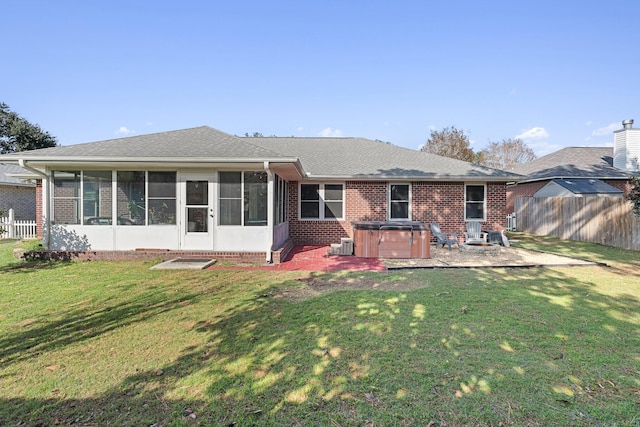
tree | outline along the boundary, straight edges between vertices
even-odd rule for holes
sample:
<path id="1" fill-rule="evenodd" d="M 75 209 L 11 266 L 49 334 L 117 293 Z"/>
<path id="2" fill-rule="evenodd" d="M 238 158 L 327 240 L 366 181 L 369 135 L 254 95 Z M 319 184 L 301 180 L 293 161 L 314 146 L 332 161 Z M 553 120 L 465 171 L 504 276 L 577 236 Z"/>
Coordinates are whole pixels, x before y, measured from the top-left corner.
<path id="1" fill-rule="evenodd" d="M 509 138 L 499 142 L 491 142 L 488 147 L 478 153 L 477 158 L 478 163 L 482 165 L 504 170 L 509 170 L 518 165 L 524 164 L 535 159 L 536 156 L 532 149 L 527 146 L 523 141 L 517 138 Z"/>
<path id="2" fill-rule="evenodd" d="M 470 162 L 474 161 L 474 153 L 470 146 L 469 138 L 464 132 L 452 126 L 439 131 L 432 130 L 429 138 L 426 143 L 421 149 L 421 151 Z"/>
<path id="3" fill-rule="evenodd" d="M 56 138 L 44 131 L 36 124 L 32 124 L 14 112 L 10 110 L 8 105 L 0 102 L 0 154 L 4 154 L 16 152 L 57 146 Z"/>

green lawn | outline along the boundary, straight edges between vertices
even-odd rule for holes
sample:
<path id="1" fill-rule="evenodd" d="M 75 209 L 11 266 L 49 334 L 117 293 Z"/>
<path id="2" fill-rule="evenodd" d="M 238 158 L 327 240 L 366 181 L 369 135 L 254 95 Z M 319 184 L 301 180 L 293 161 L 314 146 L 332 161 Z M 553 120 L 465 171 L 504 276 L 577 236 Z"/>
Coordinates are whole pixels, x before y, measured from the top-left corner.
<path id="1" fill-rule="evenodd" d="M 606 263 L 611 267 L 451 270 L 403 270 L 399 272 L 313 274 L 298 272 L 192 271 L 149 271 L 152 262 L 109 262 L 21 263 L 10 257 L 15 242 L 0 242 L 0 426 L 20 425 L 243 426 L 251 425 L 326 426 L 591 425 L 639 425 L 640 417 L 640 253 L 517 234 L 520 247 L 572 254 Z"/>

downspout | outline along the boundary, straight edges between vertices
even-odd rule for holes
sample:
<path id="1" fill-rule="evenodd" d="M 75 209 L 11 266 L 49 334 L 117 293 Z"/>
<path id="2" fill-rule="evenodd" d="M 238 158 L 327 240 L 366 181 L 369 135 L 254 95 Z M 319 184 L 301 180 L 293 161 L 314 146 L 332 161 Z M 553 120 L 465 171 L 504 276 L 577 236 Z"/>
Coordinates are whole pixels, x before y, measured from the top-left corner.
<path id="1" fill-rule="evenodd" d="M 50 233 L 50 202 L 49 198 L 50 178 L 47 174 L 39 170 L 28 165 L 24 159 L 19 159 L 18 162 L 20 167 L 42 177 L 43 178 L 42 193 L 42 206 L 43 210 L 41 219 L 43 222 L 43 240 L 42 244 L 45 248 L 49 249 Z M 46 224 L 44 223 L 46 218 Z"/>
<path id="2" fill-rule="evenodd" d="M 272 262 L 273 231 L 274 229 L 274 214 L 273 210 L 274 202 L 274 191 L 273 173 L 270 169 L 268 161 L 264 161 L 264 169 L 267 174 L 267 222 L 266 263 L 271 264 Z"/>

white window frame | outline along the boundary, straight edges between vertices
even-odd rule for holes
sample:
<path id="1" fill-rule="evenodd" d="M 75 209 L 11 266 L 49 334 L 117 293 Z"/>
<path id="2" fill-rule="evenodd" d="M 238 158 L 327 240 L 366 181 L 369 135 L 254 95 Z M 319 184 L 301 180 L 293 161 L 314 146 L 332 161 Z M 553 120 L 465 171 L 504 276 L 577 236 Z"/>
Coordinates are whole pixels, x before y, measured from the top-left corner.
<path id="1" fill-rule="evenodd" d="M 465 221 L 473 221 L 482 222 L 486 221 L 487 211 L 487 187 L 486 183 L 464 183 L 464 217 Z M 482 204 L 483 206 L 483 218 L 467 218 L 467 203 L 480 203 L 473 201 L 467 201 L 467 186 L 475 186 L 479 187 L 482 186 L 484 195 Z"/>
<path id="2" fill-rule="evenodd" d="M 325 183 L 315 182 L 298 182 L 298 221 L 337 221 L 344 220 L 345 216 L 346 203 L 345 190 L 345 182 L 329 182 Z M 315 218 L 302 218 L 302 193 L 301 189 L 303 185 L 319 185 L 319 217 Z M 324 214 L 325 208 L 325 185 L 342 185 L 342 211 L 339 217 L 333 218 L 334 217 L 325 218 Z M 339 200 L 327 200 L 327 202 L 336 202 Z"/>
<path id="3" fill-rule="evenodd" d="M 405 182 L 393 182 L 388 184 L 387 189 L 387 205 L 388 207 L 387 212 L 387 216 L 390 221 L 410 221 L 412 217 L 412 187 L 411 183 Z M 391 196 L 392 192 L 391 190 L 393 185 L 404 185 L 408 186 L 408 200 L 406 201 L 408 204 L 408 218 L 392 218 L 392 203 Z"/>
<path id="4" fill-rule="evenodd" d="M 249 228 L 256 227 L 265 227 L 269 224 L 259 225 L 247 225 L 245 215 L 245 209 L 247 206 L 248 201 L 246 199 L 246 173 L 262 173 L 266 174 L 266 172 L 262 170 L 254 170 L 244 169 L 242 170 L 224 170 L 218 171 L 217 184 L 218 185 L 217 192 L 217 200 L 216 200 L 218 212 L 217 226 L 222 227 L 245 227 Z M 221 182 L 220 177 L 222 173 L 240 173 L 240 197 L 222 197 L 220 186 Z M 222 216 L 220 212 L 221 206 L 221 200 L 240 200 L 240 224 L 221 224 Z M 268 221 L 268 211 L 269 207 L 267 204 L 267 223 Z M 267 192 L 268 190 L 268 183 L 267 181 Z"/>
<path id="5" fill-rule="evenodd" d="M 274 183 L 274 224 L 277 225 L 288 222 L 288 194 L 289 182 L 285 180 L 281 177 L 275 174 Z"/>

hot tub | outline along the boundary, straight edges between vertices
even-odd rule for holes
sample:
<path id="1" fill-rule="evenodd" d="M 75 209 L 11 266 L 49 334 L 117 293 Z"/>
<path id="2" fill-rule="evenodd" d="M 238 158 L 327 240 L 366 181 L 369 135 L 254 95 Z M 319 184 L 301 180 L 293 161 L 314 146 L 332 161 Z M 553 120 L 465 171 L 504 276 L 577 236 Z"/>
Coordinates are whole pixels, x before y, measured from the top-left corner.
<path id="1" fill-rule="evenodd" d="M 430 258 L 430 234 L 428 225 L 422 222 L 359 221 L 352 223 L 354 238 L 354 252 L 357 257 L 372 258 L 395 258 L 399 259 Z"/>

